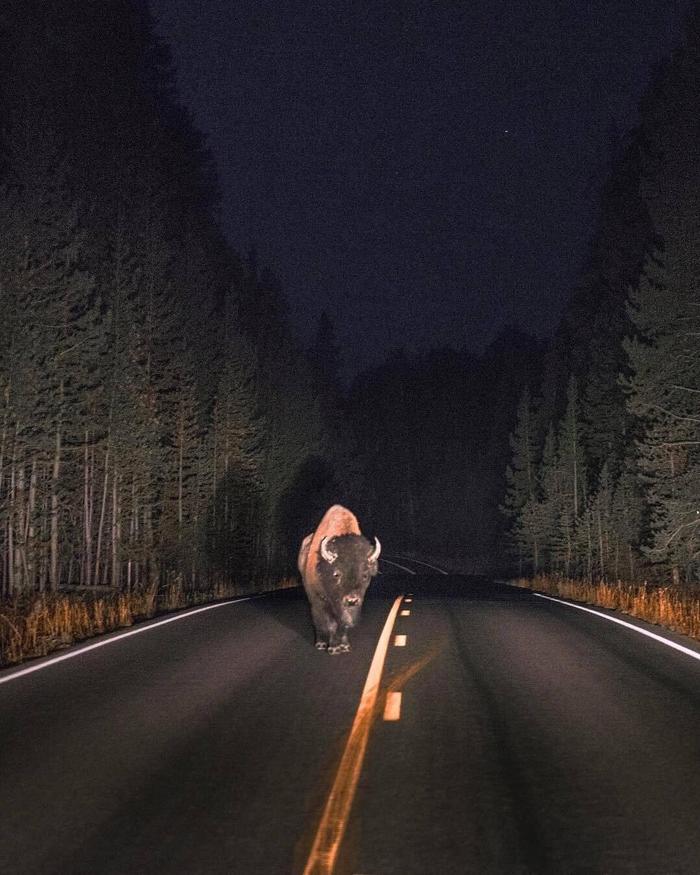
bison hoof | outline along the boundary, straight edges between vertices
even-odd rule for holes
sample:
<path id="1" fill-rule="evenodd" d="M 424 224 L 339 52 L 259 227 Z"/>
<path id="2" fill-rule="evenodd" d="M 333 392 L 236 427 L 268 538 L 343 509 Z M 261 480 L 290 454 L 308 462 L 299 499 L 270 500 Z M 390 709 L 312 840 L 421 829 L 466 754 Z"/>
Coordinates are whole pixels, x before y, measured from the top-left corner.
<path id="1" fill-rule="evenodd" d="M 343 650 L 342 645 L 334 645 L 328 647 L 328 653 L 332 655 L 337 655 L 343 652 Z"/>
<path id="2" fill-rule="evenodd" d="M 345 642 L 346 643 L 341 643 L 338 648 L 340 652 L 348 652 L 351 650 L 351 646 L 349 643 Z"/>
<path id="3" fill-rule="evenodd" d="M 328 648 L 328 644 L 326 642 L 322 641 L 317 641 L 314 646 L 316 650 L 322 651 L 326 650 Z"/>

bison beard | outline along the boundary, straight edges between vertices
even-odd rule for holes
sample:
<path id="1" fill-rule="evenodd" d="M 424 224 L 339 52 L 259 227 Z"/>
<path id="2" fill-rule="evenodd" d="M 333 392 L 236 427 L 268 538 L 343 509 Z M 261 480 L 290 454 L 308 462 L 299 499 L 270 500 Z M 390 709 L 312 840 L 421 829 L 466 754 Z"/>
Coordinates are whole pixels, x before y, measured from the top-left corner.
<path id="1" fill-rule="evenodd" d="M 376 538 L 374 546 L 361 534 L 357 520 L 351 512 L 335 504 L 325 514 L 315 532 L 305 537 L 299 551 L 298 566 L 309 602 L 316 635 L 316 648 L 334 654 L 349 652 L 348 630 L 356 625 L 359 618 L 365 593 L 371 577 L 377 574 L 377 563 L 381 547 Z"/>

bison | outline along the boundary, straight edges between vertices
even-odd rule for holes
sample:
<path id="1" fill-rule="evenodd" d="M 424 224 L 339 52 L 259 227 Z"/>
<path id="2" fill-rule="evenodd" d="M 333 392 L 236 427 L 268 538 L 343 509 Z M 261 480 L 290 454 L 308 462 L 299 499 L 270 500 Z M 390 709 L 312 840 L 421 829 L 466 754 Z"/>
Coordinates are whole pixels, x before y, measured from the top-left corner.
<path id="1" fill-rule="evenodd" d="M 361 533 L 357 519 L 350 511 L 339 505 L 334 505 L 325 514 L 315 531 L 303 538 L 298 559 L 298 567 L 310 605 L 316 635 L 315 646 L 318 650 L 327 650 L 331 655 L 350 651 L 348 629 L 353 628 L 359 618 L 365 593 L 371 577 L 378 573 L 377 561 L 382 547 L 376 537 L 373 546 Z"/>

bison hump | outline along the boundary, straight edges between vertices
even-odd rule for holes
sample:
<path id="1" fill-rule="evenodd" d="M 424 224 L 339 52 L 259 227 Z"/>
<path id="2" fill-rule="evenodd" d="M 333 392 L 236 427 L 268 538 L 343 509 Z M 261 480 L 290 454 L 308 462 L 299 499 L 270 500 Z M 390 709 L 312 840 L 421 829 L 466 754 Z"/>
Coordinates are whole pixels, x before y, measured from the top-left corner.
<path id="1" fill-rule="evenodd" d="M 312 535 L 307 546 L 307 538 L 302 544 L 299 556 L 300 571 L 307 583 L 314 583 L 318 578 L 318 564 L 320 557 L 320 546 L 323 538 L 333 538 L 345 535 L 361 535 L 358 520 L 352 512 L 340 505 L 334 505 L 327 510 L 315 531 Z M 304 571 L 301 571 L 302 554 L 305 550 L 304 559 Z"/>
<path id="2" fill-rule="evenodd" d="M 361 534 L 358 521 L 352 512 L 340 505 L 334 505 L 326 511 L 314 534 L 314 541 L 318 535 L 320 540 L 324 537 L 334 537 L 351 534 Z"/>

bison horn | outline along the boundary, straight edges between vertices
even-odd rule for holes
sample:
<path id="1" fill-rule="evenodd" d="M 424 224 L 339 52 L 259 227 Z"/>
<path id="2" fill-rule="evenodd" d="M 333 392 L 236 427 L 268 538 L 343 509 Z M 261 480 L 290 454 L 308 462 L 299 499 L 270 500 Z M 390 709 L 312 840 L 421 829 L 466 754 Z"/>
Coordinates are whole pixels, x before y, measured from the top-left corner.
<path id="1" fill-rule="evenodd" d="M 327 545 L 328 537 L 324 537 L 321 542 L 320 547 L 321 557 L 331 565 L 337 558 L 337 554 L 328 549 Z"/>
<path id="2" fill-rule="evenodd" d="M 379 541 L 375 535 L 375 547 L 368 557 L 368 561 L 372 562 L 377 560 L 380 554 L 381 550 L 381 545 Z"/>

